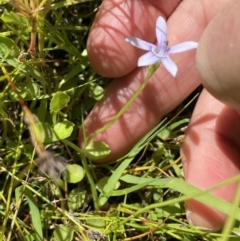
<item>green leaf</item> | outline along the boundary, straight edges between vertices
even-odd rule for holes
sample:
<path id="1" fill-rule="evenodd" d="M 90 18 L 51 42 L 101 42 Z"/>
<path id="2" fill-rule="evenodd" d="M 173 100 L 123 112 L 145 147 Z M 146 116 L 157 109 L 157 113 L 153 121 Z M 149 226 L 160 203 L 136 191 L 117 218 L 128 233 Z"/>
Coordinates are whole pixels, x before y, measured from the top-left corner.
<path id="1" fill-rule="evenodd" d="M 170 138 L 172 131 L 170 130 L 166 127 L 167 128 L 162 129 L 158 134 L 157 136 L 163 140 L 168 140 L 166 139 Z"/>
<path id="2" fill-rule="evenodd" d="M 71 241 L 73 240 L 74 230 L 73 228 L 65 226 L 59 226 L 56 228 L 55 229 L 53 233 L 54 239 L 58 241 Z"/>
<path id="3" fill-rule="evenodd" d="M 17 87 L 18 89 L 19 94 L 26 100 L 31 100 L 35 98 L 36 100 L 40 95 L 40 89 L 38 84 L 33 82 L 28 82 L 27 84 L 25 83 L 19 83 Z M 12 99 L 18 99 L 18 97 L 16 93 L 12 92 L 11 97 L 12 95 Z"/>
<path id="4" fill-rule="evenodd" d="M 74 189 L 70 192 L 70 193 L 68 197 L 68 204 L 69 210 L 73 212 L 77 210 L 82 207 L 86 200 L 86 194 L 87 194 L 86 190 L 84 190 L 80 188 L 76 188 Z"/>
<path id="5" fill-rule="evenodd" d="M 64 122 L 57 123 L 53 128 L 55 133 L 59 140 L 60 139 L 65 139 L 69 137 L 72 133 L 74 125 L 72 122 L 68 121 L 62 121 Z"/>
<path id="6" fill-rule="evenodd" d="M 106 227 L 106 223 L 105 222 L 104 217 L 99 216 L 98 218 L 96 215 L 93 217 L 96 217 L 96 219 L 87 219 L 86 222 L 89 226 L 96 228 L 104 228 Z"/>
<path id="7" fill-rule="evenodd" d="M 67 121 L 63 121 L 63 122 L 56 124 L 54 127 L 48 123 L 40 122 L 36 123 L 36 127 L 38 131 L 39 135 L 38 137 L 41 142 L 44 143 L 51 143 L 56 141 L 65 139 L 70 136 L 73 130 L 74 123 Z"/>
<path id="8" fill-rule="evenodd" d="M 108 183 L 109 177 L 104 177 L 102 178 L 97 182 L 96 187 L 97 188 L 99 192 L 103 193 L 104 188 L 107 184 L 108 186 Z M 108 197 L 104 196 L 104 194 L 100 196 L 98 200 L 98 202 L 101 207 L 104 206 L 108 199 Z M 119 180 L 116 184 L 115 188 L 113 189 L 116 190 L 120 187 L 120 183 Z"/>
<path id="9" fill-rule="evenodd" d="M 28 234 L 24 237 L 25 239 L 25 241 L 35 241 L 35 237 L 33 235 L 29 234 Z"/>
<path id="10" fill-rule="evenodd" d="M 10 57 L 11 58 L 15 58 L 13 57 L 17 58 L 19 55 L 19 50 L 16 46 L 14 42 L 14 41 L 9 38 L 2 36 L 0 36 L 0 57 L 1 59 L 5 59 Z"/>
<path id="11" fill-rule="evenodd" d="M 109 179 L 109 177 L 104 177 L 102 178 L 97 182 L 96 187 L 100 192 L 102 192 L 104 187 L 107 183 Z M 113 189 L 116 190 L 120 187 L 120 183 L 119 180 L 116 184 L 115 188 Z"/>
<path id="12" fill-rule="evenodd" d="M 41 122 L 46 119 L 46 115 L 48 110 L 48 103 L 46 99 L 42 99 L 41 101 L 40 99 L 40 104 L 38 110 L 37 109 L 37 114 L 36 114 L 39 118 L 40 123 Z"/>
<path id="13" fill-rule="evenodd" d="M 18 68 L 22 70 L 21 71 L 25 72 L 34 78 L 38 81 L 44 86 L 48 85 L 47 84 L 47 83 L 42 72 L 37 69 L 36 67 L 25 65 L 23 65 L 22 69 L 19 64 L 18 67 Z"/>
<path id="14" fill-rule="evenodd" d="M 89 158 L 94 160 L 95 159 L 101 159 L 105 157 L 110 154 L 111 151 L 109 147 L 105 142 L 99 141 L 94 141 L 96 142 L 92 142 L 87 145 L 84 150 L 85 151 L 85 155 Z"/>
<path id="15" fill-rule="evenodd" d="M 36 127 L 38 131 L 39 137 L 38 135 L 39 140 L 43 143 L 51 143 L 58 140 L 58 138 L 54 133 L 53 126 L 48 123 L 38 122 L 37 124 L 36 122 Z"/>
<path id="16" fill-rule="evenodd" d="M 8 115 L 6 111 L 5 112 L 4 100 L 3 102 L 1 98 L 0 101 L 0 116 L 4 118 L 4 117 L 8 117 Z"/>
<path id="17" fill-rule="evenodd" d="M 189 124 L 190 119 L 189 118 L 185 118 L 183 119 L 182 119 L 171 124 L 168 128 L 171 130 L 173 130 L 182 125 L 186 125 Z"/>
<path id="18" fill-rule="evenodd" d="M 81 72 L 83 71 L 82 65 L 80 64 L 78 64 L 72 68 L 67 74 L 61 82 L 61 83 L 65 83 L 72 79 Z"/>
<path id="19" fill-rule="evenodd" d="M 110 196 L 120 196 L 131 193 L 132 192 L 134 192 L 141 189 L 142 188 L 147 186 L 151 184 L 152 181 L 153 183 L 153 180 L 150 180 L 149 178 L 149 180 L 143 183 L 140 183 L 135 185 L 128 188 L 123 189 L 114 191 L 113 190 L 110 194 L 109 192 Z"/>
<path id="20" fill-rule="evenodd" d="M 185 181 L 181 179 L 177 178 L 161 178 L 163 179 L 155 178 L 148 178 L 138 177 L 127 174 L 120 178 L 123 181 L 130 184 L 143 184 L 144 182 L 152 180 L 153 181 L 147 184 L 147 185 L 170 188 L 179 192 L 187 196 L 181 196 L 178 200 L 172 199 L 173 200 L 168 200 L 165 202 L 161 202 L 162 206 L 168 206 L 173 204 L 180 201 L 179 200 L 180 198 L 183 201 L 190 199 L 194 199 L 209 206 L 218 210 L 226 214 L 229 214 L 232 207 L 232 204 L 220 198 L 215 196 L 208 191 L 205 191 L 193 186 L 189 184 Z M 222 182 L 222 186 L 223 184 L 227 185 L 227 183 L 234 180 L 238 178 L 239 177 L 234 177 L 229 179 Z M 240 221 L 240 208 L 237 208 L 235 218 Z M 160 204 L 159 207 L 161 206 Z"/>
<path id="21" fill-rule="evenodd" d="M 27 200 L 28 203 L 30 208 L 32 221 L 35 231 L 35 233 L 31 234 L 35 236 L 35 240 L 40 241 L 44 240 L 43 239 L 43 236 L 41 218 L 40 213 L 36 202 L 32 193 L 27 189 L 23 186 L 21 186 L 17 188 L 16 187 L 15 192 L 16 201 L 18 204 L 19 199 L 22 194 L 26 196 Z"/>
<path id="22" fill-rule="evenodd" d="M 56 92 L 53 97 L 50 104 L 50 111 L 53 112 L 58 112 L 66 106 L 70 100 L 70 98 L 66 93 L 59 91 L 60 92 Z"/>
<path id="23" fill-rule="evenodd" d="M 95 83 L 91 83 L 90 86 L 91 93 L 93 98 L 98 101 L 102 100 L 104 97 L 104 95 L 105 93 L 103 88 Z"/>
<path id="24" fill-rule="evenodd" d="M 184 118 L 186 119 L 183 119 L 179 121 L 175 122 L 172 124 L 166 127 L 159 132 L 157 136 L 163 140 L 165 140 L 169 138 L 172 138 L 176 136 L 174 132 L 172 131 L 175 129 L 184 124 L 187 125 L 189 123 L 189 119 L 188 118 Z"/>
<path id="25" fill-rule="evenodd" d="M 23 26 L 27 24 L 28 22 L 27 18 L 25 18 L 21 17 L 13 12 L 8 12 L 5 8 L 4 11 L 1 17 L 0 18 L 3 22 L 7 23 L 11 23 Z"/>
<path id="26" fill-rule="evenodd" d="M 85 172 L 82 166 L 75 164 L 71 164 L 73 165 L 68 165 L 65 170 L 64 174 L 63 179 L 69 183 L 77 183 L 81 181 L 84 177 L 85 176 Z"/>

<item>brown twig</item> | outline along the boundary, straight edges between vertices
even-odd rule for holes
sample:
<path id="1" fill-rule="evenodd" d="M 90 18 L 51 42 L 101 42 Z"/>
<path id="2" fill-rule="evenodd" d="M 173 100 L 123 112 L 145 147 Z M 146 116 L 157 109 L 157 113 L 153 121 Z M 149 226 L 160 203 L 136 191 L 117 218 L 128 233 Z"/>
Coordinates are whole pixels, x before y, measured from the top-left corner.
<path id="1" fill-rule="evenodd" d="M 16 8 L 17 12 L 20 16 L 28 18 L 31 22 L 31 26 L 32 26 L 30 42 L 29 47 L 27 53 L 34 57 L 35 57 L 35 50 L 37 34 L 38 18 L 38 12 L 44 9 L 42 6 L 47 1 L 43 1 L 39 6 L 39 1 L 37 0 L 11 0 L 11 4 Z"/>

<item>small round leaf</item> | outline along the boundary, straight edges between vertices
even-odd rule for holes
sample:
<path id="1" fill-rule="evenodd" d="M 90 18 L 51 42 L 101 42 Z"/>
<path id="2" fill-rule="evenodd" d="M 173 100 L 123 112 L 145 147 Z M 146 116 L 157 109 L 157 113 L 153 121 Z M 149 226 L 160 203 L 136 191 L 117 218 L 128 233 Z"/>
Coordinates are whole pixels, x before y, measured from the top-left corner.
<path id="1" fill-rule="evenodd" d="M 51 143 L 58 140 L 57 136 L 55 135 L 53 130 L 52 125 L 51 125 L 48 123 L 39 122 L 35 124 L 36 128 L 38 131 L 38 139 L 43 143 Z"/>
<path id="2" fill-rule="evenodd" d="M 91 83 L 90 89 L 92 93 L 91 93 L 93 98 L 98 101 L 102 100 L 104 97 L 104 93 L 105 95 L 104 89 L 100 86 L 94 83 Z"/>
<path id="3" fill-rule="evenodd" d="M 54 124 L 54 129 L 53 127 L 55 133 L 60 140 L 65 139 L 69 137 L 72 133 L 74 125 L 72 122 L 68 121 L 65 121 L 58 123 L 55 125 Z"/>
<path id="4" fill-rule="evenodd" d="M 50 104 L 50 111 L 53 112 L 58 112 L 66 106 L 70 100 L 70 98 L 66 93 L 59 91 L 60 92 L 56 92 L 53 97 Z"/>
<path id="5" fill-rule="evenodd" d="M 80 165 L 74 164 L 70 165 L 68 165 L 65 170 L 63 177 L 63 179 L 69 183 L 77 183 L 81 181 L 84 177 L 85 176 L 85 172 L 83 168 Z"/>
<path id="6" fill-rule="evenodd" d="M 88 144 L 85 148 L 85 153 L 87 157 L 94 160 L 95 159 L 100 159 L 105 157 L 110 154 L 111 151 L 109 147 L 105 142 L 100 141 L 96 141 Z"/>
<path id="7" fill-rule="evenodd" d="M 86 190 L 84 190 L 80 188 L 76 188 L 74 189 L 70 192 L 70 193 L 68 197 L 68 204 L 69 210 L 73 212 L 77 210 L 82 207 L 86 200 Z"/>

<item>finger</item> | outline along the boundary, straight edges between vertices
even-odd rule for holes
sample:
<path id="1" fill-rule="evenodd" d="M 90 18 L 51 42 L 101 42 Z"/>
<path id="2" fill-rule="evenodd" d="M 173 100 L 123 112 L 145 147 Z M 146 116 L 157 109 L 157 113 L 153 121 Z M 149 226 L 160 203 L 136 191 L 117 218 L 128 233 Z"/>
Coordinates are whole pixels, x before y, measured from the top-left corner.
<path id="1" fill-rule="evenodd" d="M 236 111 L 226 106 L 210 95 L 207 91 L 203 91 L 199 99 L 186 134 L 186 139 L 183 144 L 181 149 L 184 168 L 185 178 L 187 182 L 204 190 L 239 173 L 240 169 L 240 165 L 239 161 L 240 157 L 240 142 L 239 138 L 240 134 L 240 117 Z M 195 225 L 209 228 L 215 230 L 222 228 L 226 219 L 226 215 L 218 211 L 193 200 L 189 200 L 186 204 L 189 221 Z M 237 187 L 237 183 L 234 183 L 215 190 L 211 193 L 230 202 L 233 202 Z"/>
<path id="2" fill-rule="evenodd" d="M 108 157 L 103 160 L 99 160 L 99 162 L 113 161 L 123 155 L 132 148 L 137 141 L 159 122 L 160 118 L 174 108 L 199 84 L 194 62 L 195 50 L 177 55 L 173 55 L 172 58 L 180 69 L 175 79 L 170 76 L 162 66 L 158 69 L 151 79 L 147 86 L 139 97 L 130 107 L 118 121 L 105 131 L 96 137 L 95 140 L 100 140 L 105 142 L 109 145 L 112 152 Z M 139 88 L 143 81 L 146 75 L 146 68 L 138 68 L 127 76 L 116 79 L 107 87 L 105 99 L 97 104 L 86 120 L 85 125 L 87 136 L 94 132 L 113 118 L 130 98 Z M 201 20 L 204 9 L 201 9 L 202 4 L 198 1 L 184 1 L 168 21 L 169 42 L 173 44 L 188 40 L 197 40 L 205 27 L 206 23 L 205 19 Z M 204 15 L 209 21 L 214 14 L 205 12 Z M 79 142 L 82 144 L 82 133 L 80 130 Z M 181 22 L 181 31 L 179 30 L 178 23 Z"/>
<path id="3" fill-rule="evenodd" d="M 156 8 L 161 11 L 161 13 L 165 15 L 168 18 L 174 11 L 182 0 L 170 0 L 172 1 L 161 0 L 155 1 L 157 0 L 149 0 L 150 3 Z"/>
<path id="4" fill-rule="evenodd" d="M 104 76 L 113 77 L 123 76 L 136 68 L 137 58 L 143 53 L 141 50 L 134 48 L 124 40 L 128 36 L 137 36 L 146 40 L 154 43 L 156 39 L 154 26 L 157 18 L 159 15 L 163 15 L 163 12 L 170 14 L 179 1 L 174 0 L 171 4 L 163 5 L 162 9 L 158 9 L 152 5 L 149 1 L 116 0 L 115 0 L 105 0 L 102 5 L 91 29 L 87 45 L 89 61 L 90 61 L 91 65 L 96 72 Z"/>
<path id="5" fill-rule="evenodd" d="M 180 76 L 181 82 L 179 78 L 174 79 L 168 74 L 159 81 L 159 76 L 164 76 L 163 73 L 167 71 L 162 68 L 160 68 L 150 81 L 143 91 L 139 96 L 116 122 L 102 133 L 97 136 L 93 139 L 103 141 L 109 145 L 111 152 L 105 159 L 95 160 L 102 163 L 112 161 L 117 159 L 129 151 L 135 143 L 149 131 L 158 123 L 162 116 L 177 106 L 198 84 L 196 71 L 194 68 L 194 64 L 193 60 L 189 66 L 190 70 L 185 69 Z M 146 72 L 136 70 L 126 77 L 116 79 L 107 87 L 104 100 L 96 104 L 84 123 L 87 137 L 89 136 L 112 119 L 121 109 L 140 87 L 146 75 Z M 79 143 L 81 146 L 83 145 L 82 130 L 80 130 Z M 188 58 L 193 59 L 193 53 L 192 53 Z M 187 88 L 181 88 L 183 84 Z M 188 77 L 192 78 L 191 79 L 190 83 Z"/>
<path id="6" fill-rule="evenodd" d="M 240 20 L 239 16 L 240 8 L 240 0 L 234 0 L 229 2 L 229 3 L 223 11 L 214 18 L 204 32 L 204 33 L 199 44 L 199 48 L 197 54 L 197 63 L 200 76 L 203 84 L 208 91 L 218 99 L 230 106 L 234 108 L 240 112 L 240 96 L 239 92 L 240 86 L 239 75 L 240 63 L 239 59 L 240 53 Z"/>

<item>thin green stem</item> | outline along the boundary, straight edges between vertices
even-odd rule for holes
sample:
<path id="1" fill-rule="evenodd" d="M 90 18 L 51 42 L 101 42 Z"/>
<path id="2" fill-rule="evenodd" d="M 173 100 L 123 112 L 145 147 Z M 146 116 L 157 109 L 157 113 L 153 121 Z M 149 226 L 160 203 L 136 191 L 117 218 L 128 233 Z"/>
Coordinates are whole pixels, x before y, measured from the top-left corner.
<path id="1" fill-rule="evenodd" d="M 124 113 L 129 107 L 137 98 L 141 93 L 146 86 L 154 72 L 156 71 L 159 66 L 159 63 L 155 64 L 148 67 L 147 75 L 144 81 L 140 87 L 128 101 L 119 112 L 115 115 L 113 119 L 106 124 L 91 135 L 90 136 L 87 140 L 86 146 L 94 137 L 95 137 L 107 129 L 117 121 Z"/>
<path id="2" fill-rule="evenodd" d="M 222 241 L 228 241 L 229 239 L 229 234 L 231 233 L 235 223 L 236 219 L 236 214 L 238 213 L 238 209 L 240 202 L 240 182 L 239 180 L 238 187 L 233 204 L 227 220 L 223 229 L 222 234 Z"/>
<path id="3" fill-rule="evenodd" d="M 92 195 L 95 209 L 98 210 L 99 210 L 98 200 L 97 189 L 96 191 L 96 186 L 93 180 L 94 180 L 88 166 L 86 159 L 84 155 L 84 152 L 78 147 L 76 145 L 65 139 L 66 140 L 62 140 L 63 143 L 69 146 L 73 149 L 78 153 L 80 154 L 84 170 L 85 170 L 88 181 L 90 185 Z"/>

